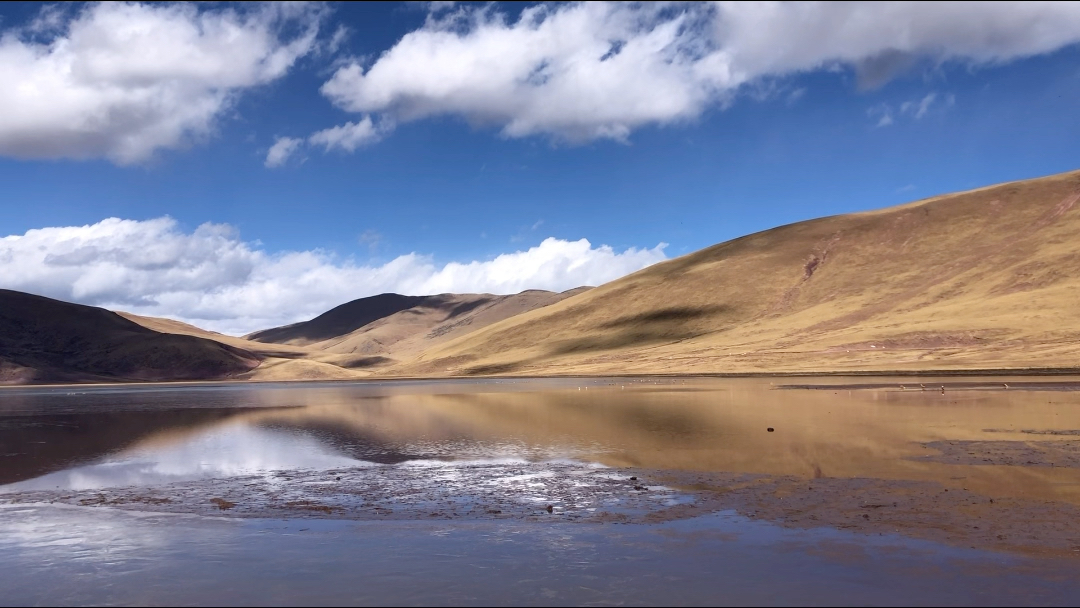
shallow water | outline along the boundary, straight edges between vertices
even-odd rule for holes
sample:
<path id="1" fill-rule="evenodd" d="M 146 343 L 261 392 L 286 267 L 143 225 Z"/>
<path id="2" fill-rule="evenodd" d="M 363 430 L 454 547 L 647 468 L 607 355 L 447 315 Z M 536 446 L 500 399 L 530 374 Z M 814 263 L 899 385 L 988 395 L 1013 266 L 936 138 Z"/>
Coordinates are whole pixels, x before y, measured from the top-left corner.
<path id="1" fill-rule="evenodd" d="M 40 506 L 0 510 L 5 520 L 19 522 L 0 529 L 0 555 L 5 565 L 3 605 L 129 604 L 390 605 L 702 605 L 791 604 L 868 605 L 1075 604 L 1080 587 L 1067 570 L 1052 563 L 1037 563 L 893 538 L 866 539 L 827 530 L 792 532 L 724 513 L 694 519 L 648 526 L 547 525 L 479 522 L 456 523 L 233 520 L 133 514 L 100 509 L 84 512 Z"/>
<path id="2" fill-rule="evenodd" d="M 961 549 L 883 532 L 836 531 L 828 522 L 809 530 L 786 529 L 711 507 L 690 489 L 644 480 L 647 472 L 741 474 L 812 480 L 870 479 L 938 486 L 976 496 L 1080 505 L 1080 468 L 1070 461 L 1080 427 L 1080 391 L 998 389 L 995 379 L 942 392 L 908 388 L 958 379 L 875 379 L 874 388 L 847 388 L 853 380 L 829 378 L 832 388 L 799 391 L 780 388 L 806 379 L 658 379 L 645 378 L 33 388 L 0 390 L 0 504 L 0 561 L 5 567 L 0 603 L 462 603 L 931 603 L 1074 603 L 1080 596 L 1074 560 Z"/>

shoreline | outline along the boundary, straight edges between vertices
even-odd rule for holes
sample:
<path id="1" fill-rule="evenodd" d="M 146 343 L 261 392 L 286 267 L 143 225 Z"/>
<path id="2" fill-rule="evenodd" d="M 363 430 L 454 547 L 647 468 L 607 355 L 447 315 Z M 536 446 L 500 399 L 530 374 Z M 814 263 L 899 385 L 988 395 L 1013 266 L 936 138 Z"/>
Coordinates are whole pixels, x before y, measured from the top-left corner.
<path id="1" fill-rule="evenodd" d="M 865 537 L 888 534 L 995 553 L 1073 559 L 1080 558 L 1080 507 L 1066 502 L 1049 502 L 1001 494 L 990 496 L 960 486 L 947 486 L 935 482 L 865 477 L 807 477 L 733 472 L 701 472 L 540 462 L 509 465 L 464 464 L 454 467 L 469 483 L 448 486 L 432 483 L 429 470 L 392 466 L 338 468 L 324 471 L 280 471 L 262 475 L 205 479 L 159 485 L 73 490 L 25 490 L 0 494 L 0 506 L 49 505 L 233 519 L 306 519 L 401 522 L 511 522 L 539 524 L 659 524 L 730 511 L 749 519 L 797 530 L 829 529 L 844 530 Z M 543 490 L 523 485 L 508 488 L 491 485 L 499 479 L 541 481 Z M 535 477 L 541 471 L 555 471 L 551 476 Z"/>
<path id="2" fill-rule="evenodd" d="M 808 378 L 824 377 L 829 378 L 856 377 L 860 378 L 891 377 L 916 378 L 997 377 L 1043 377 L 1080 376 L 1080 368 L 982 368 L 967 370 L 883 370 L 784 372 L 725 372 L 685 374 L 681 373 L 611 374 L 596 375 L 586 374 L 512 375 L 484 376 L 480 375 L 456 376 L 393 376 L 338 379 L 305 378 L 272 380 L 244 379 L 156 381 L 118 380 L 114 382 L 88 382 L 0 384 L 0 389 L 84 387 L 229 385 L 303 383 L 381 383 L 431 381 L 549 380 L 566 379 L 617 379 L 640 378 L 671 379 Z M 785 389 L 807 389 L 830 388 L 843 385 L 808 385 L 778 386 Z M 898 384 L 868 384 L 859 384 L 857 388 L 892 388 Z"/>

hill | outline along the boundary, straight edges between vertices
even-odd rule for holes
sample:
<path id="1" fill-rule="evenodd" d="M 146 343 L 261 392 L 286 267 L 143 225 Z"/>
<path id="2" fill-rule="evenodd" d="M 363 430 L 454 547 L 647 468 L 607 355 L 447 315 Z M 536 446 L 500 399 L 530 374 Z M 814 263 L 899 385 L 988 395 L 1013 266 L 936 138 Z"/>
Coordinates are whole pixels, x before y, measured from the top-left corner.
<path id="1" fill-rule="evenodd" d="M 599 287 L 563 292 L 528 291 L 508 296 L 477 294 L 422 296 L 383 295 L 352 301 L 305 322 L 257 332 L 242 338 L 221 335 L 175 321 L 111 312 L 0 290 L 0 382 L 241 378 L 260 380 L 331 379 L 415 376 L 627 374 L 967 372 L 975 371 L 1080 372 L 1080 175 L 1079 171 L 940 196 L 881 210 L 810 220 L 747 235 L 646 269 Z"/>
<path id="2" fill-rule="evenodd" d="M 408 361 L 432 346 L 518 314 L 546 306 L 590 289 L 583 287 L 561 293 L 533 290 L 511 295 L 471 294 L 444 294 L 432 296 L 406 296 L 387 294 L 355 300 L 335 308 L 309 321 L 255 332 L 244 337 L 227 336 L 175 320 L 118 312 L 124 318 L 156 331 L 207 338 L 251 353 L 261 360 L 259 367 L 241 375 L 242 379 L 265 380 L 339 380 L 364 378 L 381 369 L 390 369 L 402 361 Z"/>
<path id="3" fill-rule="evenodd" d="M 1080 231 L 1080 171 L 936 197 L 888 209 L 811 220 L 756 233 L 656 265 L 558 303 L 510 318 L 431 348 L 388 373 L 416 375 L 707 373 L 1039 369 L 1076 370 L 1080 365 Z"/>
<path id="4" fill-rule="evenodd" d="M 305 346 L 348 334 L 372 322 L 406 309 L 419 305 L 425 301 L 426 296 L 406 296 L 390 293 L 354 300 L 336 307 L 310 320 L 279 327 L 257 331 L 244 336 L 245 339 L 258 342 Z"/>
<path id="5" fill-rule="evenodd" d="M 508 318 L 555 303 L 585 291 L 590 288 L 578 288 L 560 293 L 538 290 L 529 290 L 513 295 L 467 294 L 444 294 L 425 297 L 414 306 L 379 319 L 347 334 L 316 343 L 308 344 L 309 348 L 334 353 L 389 357 L 397 359 L 410 359 L 435 345 L 464 335 Z"/>
<path id="6" fill-rule="evenodd" d="M 230 378 L 245 373 L 259 365 L 258 357 L 249 352 L 200 337 L 157 332 L 101 308 L 79 305 L 14 291 L 0 290 L 0 384 L 13 384 L 51 382 L 205 380 Z"/>

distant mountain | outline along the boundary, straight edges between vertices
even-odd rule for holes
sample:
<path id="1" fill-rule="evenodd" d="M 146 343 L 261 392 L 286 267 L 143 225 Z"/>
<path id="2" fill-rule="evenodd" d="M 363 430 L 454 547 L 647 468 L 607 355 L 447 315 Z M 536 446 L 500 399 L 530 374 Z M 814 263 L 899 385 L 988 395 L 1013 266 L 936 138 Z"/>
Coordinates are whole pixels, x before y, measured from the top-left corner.
<path id="1" fill-rule="evenodd" d="M 864 371 L 1080 369 L 1080 171 L 936 197 L 882 210 L 805 221 L 742 237 L 655 265 L 562 302 L 510 318 L 426 350 L 413 361 L 386 371 L 403 375 L 586 374 L 773 372 L 860 372 Z"/>
<path id="2" fill-rule="evenodd" d="M 200 337 L 157 332 L 101 308 L 79 305 L 14 291 L 0 290 L 0 384 L 40 383 L 45 382 L 212 380 L 229 378 L 248 372 L 259 365 L 259 359 L 250 352 Z"/>
<path id="3" fill-rule="evenodd" d="M 261 360 L 259 367 L 241 375 L 242 379 L 263 380 L 335 380 L 358 379 L 384 373 L 405 361 L 410 361 L 428 348 L 511 317 L 549 305 L 590 289 L 582 287 L 560 293 L 532 289 L 514 295 L 470 294 L 445 294 L 430 296 L 406 296 L 386 294 L 355 300 L 337 307 L 309 321 L 258 331 L 243 337 L 232 337 L 205 330 L 176 320 L 142 316 L 124 312 L 118 314 L 146 328 L 162 332 L 207 338 L 252 354 Z"/>
<path id="4" fill-rule="evenodd" d="M 254 332 L 245 336 L 245 339 L 258 342 L 304 346 L 345 335 L 377 320 L 425 302 L 426 296 L 405 296 L 391 293 L 387 293 L 351 301 L 336 307 L 310 320 L 274 328 Z"/>
<path id="5" fill-rule="evenodd" d="M 424 297 L 413 306 L 371 322 L 351 332 L 320 342 L 309 344 L 309 348 L 321 350 L 329 353 L 356 354 L 387 357 L 402 360 L 411 359 L 434 345 L 453 339 L 514 316 L 553 304 L 589 289 L 585 287 L 559 293 L 540 290 L 529 290 L 513 295 L 471 294 L 446 294 Z"/>
<path id="6" fill-rule="evenodd" d="M 290 345 L 324 353 L 357 356 L 332 359 L 345 367 L 364 367 L 412 358 L 432 346 L 522 313 L 546 306 L 583 292 L 589 288 L 579 288 L 561 293 L 538 290 L 529 290 L 513 295 L 467 294 L 445 294 L 429 296 L 406 296 L 387 294 L 358 299 L 337 307 L 311 320 L 249 334 L 245 339 L 259 342 Z"/>
<path id="7" fill-rule="evenodd" d="M 1080 372 L 1080 171 L 931 198 L 882 210 L 815 219 L 752 234 L 658 264 L 602 286 L 561 292 L 528 291 L 513 295 L 447 294 L 432 296 L 381 295 L 349 302 L 306 322 L 256 332 L 244 338 L 223 336 L 172 320 L 128 315 L 0 290 L 0 383 L 231 378 L 273 380 L 510 375 L 629 374 L 966 372 L 994 370 Z"/>

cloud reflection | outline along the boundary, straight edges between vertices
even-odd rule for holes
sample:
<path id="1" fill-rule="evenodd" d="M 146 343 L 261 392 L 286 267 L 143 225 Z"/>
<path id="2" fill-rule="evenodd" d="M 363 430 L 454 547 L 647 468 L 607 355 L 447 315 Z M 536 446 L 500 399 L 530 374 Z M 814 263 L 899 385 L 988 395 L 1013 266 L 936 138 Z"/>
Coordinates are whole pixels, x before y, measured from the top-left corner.
<path id="1" fill-rule="evenodd" d="M 316 469 L 363 466 L 364 462 L 337 453 L 324 443 L 308 435 L 242 424 L 227 424 L 198 432 L 163 446 L 147 442 L 98 462 L 53 473 L 7 486 L 6 490 L 15 491 L 59 489 L 82 490 L 115 487 L 156 485 L 180 481 L 249 475 L 278 470 Z"/>

